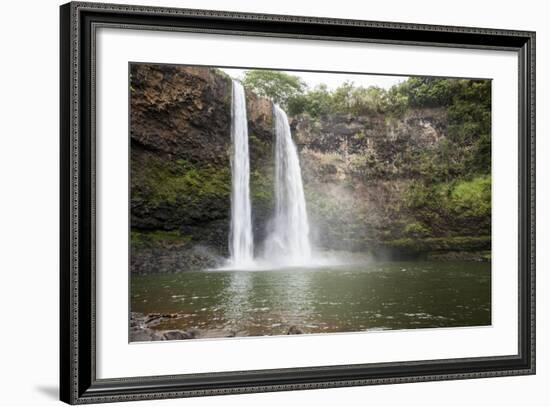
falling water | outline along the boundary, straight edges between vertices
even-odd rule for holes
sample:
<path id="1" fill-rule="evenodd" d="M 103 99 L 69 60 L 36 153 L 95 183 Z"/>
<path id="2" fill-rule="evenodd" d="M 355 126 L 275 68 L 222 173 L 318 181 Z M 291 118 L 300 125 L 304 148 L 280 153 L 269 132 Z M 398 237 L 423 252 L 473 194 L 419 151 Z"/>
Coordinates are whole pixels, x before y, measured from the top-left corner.
<path id="1" fill-rule="evenodd" d="M 296 147 L 291 137 L 291 133 L 287 115 L 279 106 L 275 105 L 274 109 L 276 132 L 275 161 L 275 213 L 271 226 L 272 230 L 267 239 L 265 256 L 268 261 L 282 265 L 290 266 L 308 265 L 311 260 L 311 247 L 309 237 L 309 226 L 299 160 Z"/>
<path id="2" fill-rule="evenodd" d="M 253 242 L 251 213 L 250 190 L 249 186 L 250 172 L 248 141 L 248 129 L 244 88 L 238 81 L 232 80 L 232 110 L 231 133 L 233 148 L 233 153 L 231 159 L 232 181 L 231 206 L 231 218 L 229 242 L 230 262 L 232 267 L 242 267 L 250 266 L 253 261 Z"/>

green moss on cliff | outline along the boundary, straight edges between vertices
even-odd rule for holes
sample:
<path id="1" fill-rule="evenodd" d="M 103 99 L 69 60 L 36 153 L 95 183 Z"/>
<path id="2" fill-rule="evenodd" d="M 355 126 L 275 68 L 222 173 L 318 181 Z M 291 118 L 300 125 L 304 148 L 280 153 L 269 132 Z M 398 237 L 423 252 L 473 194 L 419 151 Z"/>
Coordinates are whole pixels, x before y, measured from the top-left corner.
<path id="1" fill-rule="evenodd" d="M 407 224 L 403 230 L 403 234 L 406 236 L 411 237 L 415 237 L 415 238 L 428 236 L 432 233 L 431 232 L 428 227 L 427 227 L 423 224 L 419 222 L 415 222 L 413 223 Z"/>
<path id="2" fill-rule="evenodd" d="M 453 236 L 451 237 L 427 238 L 420 239 L 418 238 L 405 238 L 384 242 L 385 246 L 401 251 L 416 253 L 432 252 L 463 251 L 486 250 L 491 248 L 491 236 Z"/>
<path id="3" fill-rule="evenodd" d="M 256 169 L 251 171 L 250 178 L 250 186 L 251 200 L 254 207 L 259 207 L 265 210 L 273 209 L 274 203 L 274 188 L 272 171 L 267 168 L 261 171 Z"/>
<path id="4" fill-rule="evenodd" d="M 192 237 L 187 235 L 182 235 L 178 230 L 166 231 L 161 230 L 149 231 L 142 231 L 132 230 L 130 234 L 131 249 L 138 250 L 149 247 L 153 247 L 161 245 L 164 246 L 166 245 L 181 244 L 191 241 Z"/>
<path id="5" fill-rule="evenodd" d="M 181 159 L 172 161 L 149 153 L 143 161 L 132 165 L 132 199 L 144 198 L 150 206 L 157 206 L 163 203 L 173 204 L 179 201 L 193 202 L 210 197 L 229 198 L 231 187 L 231 177 L 229 168 L 216 168 L 206 163 L 200 166 Z"/>
<path id="6" fill-rule="evenodd" d="M 491 211 L 491 175 L 481 175 L 468 180 L 457 180 L 449 183 L 431 184 L 426 184 L 418 182 L 412 184 L 407 194 L 405 195 L 406 203 L 410 209 L 422 211 L 427 210 L 460 217 L 490 217 Z"/>
<path id="7" fill-rule="evenodd" d="M 491 175 L 483 175 L 468 181 L 458 181 L 450 190 L 450 196 L 447 202 L 450 210 L 463 216 L 478 216 L 476 217 L 490 216 L 491 210 Z"/>
<path id="8" fill-rule="evenodd" d="M 267 157 L 270 157 L 270 153 L 272 149 L 271 143 L 270 145 L 271 140 L 262 139 L 259 135 L 254 132 L 249 130 L 248 136 L 249 140 L 249 145 L 250 155 L 251 161 L 265 161 Z"/>

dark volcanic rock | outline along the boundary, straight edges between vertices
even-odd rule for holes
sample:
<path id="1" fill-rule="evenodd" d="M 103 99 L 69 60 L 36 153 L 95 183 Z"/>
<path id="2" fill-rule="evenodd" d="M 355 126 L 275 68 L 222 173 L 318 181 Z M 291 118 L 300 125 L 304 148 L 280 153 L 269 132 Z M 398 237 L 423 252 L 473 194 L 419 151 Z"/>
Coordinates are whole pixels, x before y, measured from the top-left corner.
<path id="1" fill-rule="evenodd" d="M 199 67 L 182 67 L 167 65 L 131 64 L 131 141 L 149 150 L 165 155 L 172 159 L 182 158 L 201 163 L 205 158 L 214 163 L 221 165 L 227 165 L 226 152 L 229 146 L 229 138 L 231 95 L 231 81 L 227 77 L 217 74 L 215 70 Z"/>
<path id="2" fill-rule="evenodd" d="M 290 327 L 287 333 L 289 335 L 303 334 L 304 333 L 301 329 L 294 325 Z"/>
<path id="3" fill-rule="evenodd" d="M 130 342 L 139 342 L 154 341 L 163 340 L 163 336 L 151 329 L 145 328 L 134 327 L 130 329 Z"/>
<path id="4" fill-rule="evenodd" d="M 171 331 L 163 332 L 163 336 L 162 334 L 164 340 L 177 340 L 194 339 L 196 335 L 186 331 L 175 330 Z"/>
<path id="5" fill-rule="evenodd" d="M 224 258 L 219 255 L 212 249 L 204 246 L 196 245 L 185 241 L 183 242 L 164 245 L 163 243 L 157 242 L 149 247 L 133 248 L 131 259 L 131 269 L 133 274 L 171 273 L 217 267 L 223 264 Z"/>
<path id="6" fill-rule="evenodd" d="M 208 338 L 227 338 L 237 336 L 237 332 L 226 328 L 201 330 L 192 327 L 185 329 L 162 329 L 162 323 L 171 320 L 179 320 L 182 316 L 178 314 L 163 314 L 159 313 L 145 314 L 132 311 L 130 319 L 130 325 L 129 338 L 130 342 L 158 341 L 173 340 L 182 340 Z"/>

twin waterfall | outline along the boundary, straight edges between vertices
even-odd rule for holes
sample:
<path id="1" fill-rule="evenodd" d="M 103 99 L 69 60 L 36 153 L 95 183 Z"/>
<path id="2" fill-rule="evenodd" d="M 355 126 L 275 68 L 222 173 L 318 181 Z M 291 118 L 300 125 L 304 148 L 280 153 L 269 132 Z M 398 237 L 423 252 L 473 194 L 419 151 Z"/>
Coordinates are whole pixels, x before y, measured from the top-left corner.
<path id="1" fill-rule="evenodd" d="M 250 192 L 249 184 L 250 172 L 248 141 L 248 127 L 245 94 L 243 86 L 233 79 L 232 94 L 231 133 L 233 148 L 233 154 L 231 158 L 232 181 L 231 204 L 231 218 L 229 244 L 231 266 L 248 267 L 252 265 L 254 248 L 253 241 L 251 211 Z"/>
<path id="2" fill-rule="evenodd" d="M 273 229 L 266 242 L 266 258 L 271 259 L 277 259 L 285 264 L 296 265 L 306 265 L 311 257 L 311 247 L 309 239 L 309 227 L 300 166 L 297 150 L 292 138 L 287 116 L 279 106 L 275 105 L 274 110 L 276 135 L 275 156 L 275 212 L 272 225 Z"/>
<path id="3" fill-rule="evenodd" d="M 306 266 L 311 259 L 311 245 L 309 239 L 309 227 L 298 153 L 292 138 L 286 113 L 278 106 L 274 104 L 275 132 L 276 136 L 275 149 L 275 209 L 266 241 L 263 256 L 258 260 L 254 260 L 254 249 L 252 227 L 250 192 L 250 169 L 248 145 L 248 132 L 245 95 L 243 87 L 238 81 L 233 80 L 232 101 L 232 117 L 231 134 L 233 146 L 233 153 L 231 159 L 232 180 L 230 236 L 229 240 L 230 264 L 231 268 L 253 268 L 260 263 L 271 267 Z"/>

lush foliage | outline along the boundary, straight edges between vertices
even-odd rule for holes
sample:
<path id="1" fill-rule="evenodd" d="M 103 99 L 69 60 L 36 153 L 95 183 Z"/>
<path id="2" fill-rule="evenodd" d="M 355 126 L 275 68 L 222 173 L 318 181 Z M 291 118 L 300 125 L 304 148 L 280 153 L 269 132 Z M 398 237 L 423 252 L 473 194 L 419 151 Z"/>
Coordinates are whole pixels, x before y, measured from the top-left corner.
<path id="1" fill-rule="evenodd" d="M 289 100 L 301 94 L 305 91 L 307 86 L 299 77 L 287 74 L 279 71 L 261 70 L 252 70 L 247 71 L 243 79 L 243 85 L 252 90 L 258 95 L 267 97 L 271 99 L 282 107 L 287 109 L 287 104 Z"/>
<path id="2" fill-rule="evenodd" d="M 302 113 L 307 113 L 315 117 L 330 113 L 349 113 L 360 114 L 370 112 L 383 112 L 387 110 L 388 102 L 387 92 L 383 89 L 378 87 L 367 87 L 356 86 L 351 82 L 346 82 L 333 91 L 329 90 L 326 85 L 322 84 L 310 90 L 299 77 L 278 71 L 262 70 L 251 70 L 246 72 L 242 82 L 244 86 L 252 90 L 259 95 L 267 97 L 287 110 L 290 115 L 294 115 Z"/>
<path id="3" fill-rule="evenodd" d="M 431 162 L 424 162 L 426 157 L 420 157 L 425 172 L 430 173 L 441 179 L 446 179 L 468 173 L 485 173 L 490 166 L 491 147 L 490 143 L 491 121 L 491 83 L 487 80 L 474 80 L 421 77 L 412 77 L 388 90 L 377 87 L 367 87 L 357 86 L 347 81 L 333 91 L 324 84 L 311 89 L 296 76 L 277 71 L 261 70 L 252 70 L 246 72 L 243 84 L 261 95 L 268 97 L 286 109 L 289 115 L 307 114 L 314 118 L 329 114 L 384 114 L 389 119 L 402 117 L 412 109 L 437 107 L 446 109 L 448 118 L 447 129 L 448 138 L 443 142 Z"/>
<path id="4" fill-rule="evenodd" d="M 428 186 L 422 183 L 417 183 L 413 185 L 408 196 L 408 203 L 411 208 L 418 208 L 428 203 L 439 206 L 441 209 L 454 215 L 473 216 L 483 216 L 490 213 L 491 191 L 491 179 L 490 175 L 483 175 L 467 180 L 457 180 L 452 182 L 436 184 Z"/>
<path id="5" fill-rule="evenodd" d="M 480 231 L 490 230 L 491 210 L 491 176 L 487 174 L 467 179 L 458 179 L 445 183 L 428 183 L 424 181 L 414 182 L 405 197 L 405 205 L 415 214 L 415 218 L 424 225 L 428 225 L 432 230 L 437 229 L 439 224 L 448 226 L 451 221 L 458 228 L 466 224 L 475 224 Z M 445 229 L 438 232 L 444 233 Z"/>
<path id="6" fill-rule="evenodd" d="M 307 113 L 314 117 L 332 113 L 354 114 L 377 113 L 381 113 L 385 111 L 388 103 L 385 90 L 378 87 L 367 87 L 356 86 L 351 82 L 346 82 L 333 91 L 329 91 L 325 85 L 320 85 L 306 93 L 294 96 L 288 102 L 288 106 L 289 114 L 294 115 L 302 113 Z"/>

